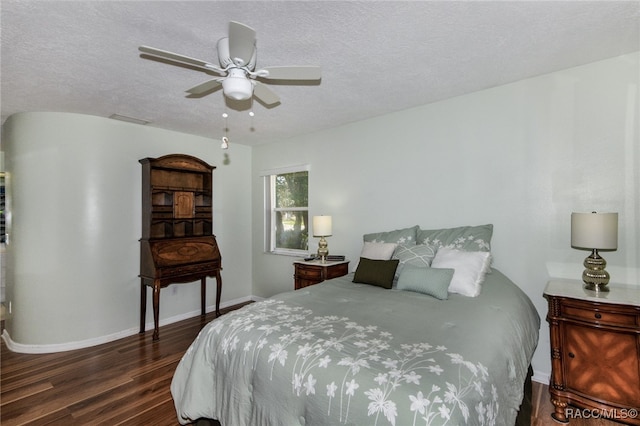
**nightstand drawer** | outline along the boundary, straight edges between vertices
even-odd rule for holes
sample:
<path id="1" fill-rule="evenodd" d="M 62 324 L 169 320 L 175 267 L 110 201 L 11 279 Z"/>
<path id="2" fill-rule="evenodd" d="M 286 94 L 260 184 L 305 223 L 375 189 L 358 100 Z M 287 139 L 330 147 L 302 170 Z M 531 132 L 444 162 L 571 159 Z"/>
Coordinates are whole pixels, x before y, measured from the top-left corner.
<path id="1" fill-rule="evenodd" d="M 299 278 L 308 279 L 322 279 L 322 274 L 323 270 L 321 268 L 313 267 L 297 266 L 295 273 Z"/>
<path id="2" fill-rule="evenodd" d="M 346 275 L 348 272 L 348 263 L 343 263 L 327 269 L 325 279 L 330 279 L 340 277 Z"/>
<path id="3" fill-rule="evenodd" d="M 637 325 L 637 316 L 631 313 L 630 314 L 614 312 L 610 312 L 592 307 L 589 309 L 565 304 L 563 307 L 563 316 L 574 319 L 586 321 L 597 324 L 604 324 L 628 326 L 632 326 Z"/>
<path id="4" fill-rule="evenodd" d="M 295 270 L 294 275 L 294 288 L 298 289 L 321 283 L 325 280 L 340 277 L 347 274 L 349 261 L 325 262 L 315 261 L 303 262 L 299 261 L 294 263 Z"/>

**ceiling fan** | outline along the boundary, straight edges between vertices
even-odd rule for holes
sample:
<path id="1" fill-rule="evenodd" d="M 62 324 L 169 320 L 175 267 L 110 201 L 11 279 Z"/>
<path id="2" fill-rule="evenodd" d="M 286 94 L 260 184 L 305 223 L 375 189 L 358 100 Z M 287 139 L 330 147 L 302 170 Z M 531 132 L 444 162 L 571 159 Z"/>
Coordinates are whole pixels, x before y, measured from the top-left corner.
<path id="1" fill-rule="evenodd" d="M 228 37 L 221 38 L 217 43 L 219 66 L 205 61 L 147 46 L 140 46 L 139 50 L 144 53 L 141 57 L 151 59 L 161 60 L 175 65 L 188 66 L 205 72 L 211 71 L 222 76 L 204 82 L 185 91 L 194 96 L 207 95 L 221 87 L 225 96 L 231 99 L 241 101 L 249 99 L 253 96 L 266 105 L 274 105 L 281 101 L 279 96 L 263 83 L 286 83 L 286 81 L 312 81 L 321 79 L 320 66 L 279 66 L 256 69 L 256 63 L 257 51 L 255 30 L 243 24 L 233 21 L 229 22 L 229 32 Z"/>

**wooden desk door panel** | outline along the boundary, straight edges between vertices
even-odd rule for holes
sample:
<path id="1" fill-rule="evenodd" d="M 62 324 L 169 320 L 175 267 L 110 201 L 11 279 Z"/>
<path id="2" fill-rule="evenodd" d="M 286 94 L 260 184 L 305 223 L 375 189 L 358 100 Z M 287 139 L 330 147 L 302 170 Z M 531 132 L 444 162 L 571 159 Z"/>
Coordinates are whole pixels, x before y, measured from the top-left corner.
<path id="1" fill-rule="evenodd" d="M 175 219 L 189 219 L 195 217 L 195 203 L 194 192 L 175 191 L 174 194 L 174 211 L 173 215 Z"/>

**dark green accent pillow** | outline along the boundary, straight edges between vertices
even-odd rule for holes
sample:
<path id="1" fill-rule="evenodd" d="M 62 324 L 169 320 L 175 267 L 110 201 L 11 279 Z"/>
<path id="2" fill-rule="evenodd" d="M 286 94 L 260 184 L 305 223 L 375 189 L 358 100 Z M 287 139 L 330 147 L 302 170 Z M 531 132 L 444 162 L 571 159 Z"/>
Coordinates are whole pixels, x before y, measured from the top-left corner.
<path id="1" fill-rule="evenodd" d="M 443 268 L 418 267 L 410 265 L 406 265 L 402 270 L 398 280 L 397 289 L 402 290 L 417 292 L 429 295 L 438 299 L 443 300 L 448 299 L 448 289 L 454 274 L 454 269 Z"/>
<path id="2" fill-rule="evenodd" d="M 399 259 L 385 260 L 374 260 L 361 257 L 353 278 L 353 283 L 363 283 L 381 287 L 388 289 L 392 288 L 395 271 L 399 263 Z"/>

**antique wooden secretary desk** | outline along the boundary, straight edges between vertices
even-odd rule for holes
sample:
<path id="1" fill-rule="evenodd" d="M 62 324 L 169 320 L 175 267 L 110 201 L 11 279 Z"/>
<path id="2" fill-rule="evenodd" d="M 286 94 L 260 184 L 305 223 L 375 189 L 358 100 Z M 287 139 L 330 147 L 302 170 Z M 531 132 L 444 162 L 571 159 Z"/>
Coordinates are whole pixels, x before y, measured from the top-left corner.
<path id="1" fill-rule="evenodd" d="M 220 316 L 219 309 L 222 284 L 221 275 L 221 256 L 213 231 L 212 198 L 212 172 L 216 168 L 195 157 L 181 154 L 173 154 L 157 158 L 145 158 L 140 160 L 142 167 L 142 236 L 140 240 L 140 269 L 141 287 L 140 310 L 140 333 L 144 333 L 146 313 L 147 287 L 152 287 L 154 325 L 153 340 L 159 340 L 159 305 L 161 288 L 176 283 L 186 283 L 201 280 L 201 315 L 205 315 L 206 291 L 206 277 L 215 277 L 217 285 L 216 304 L 216 314 Z"/>

